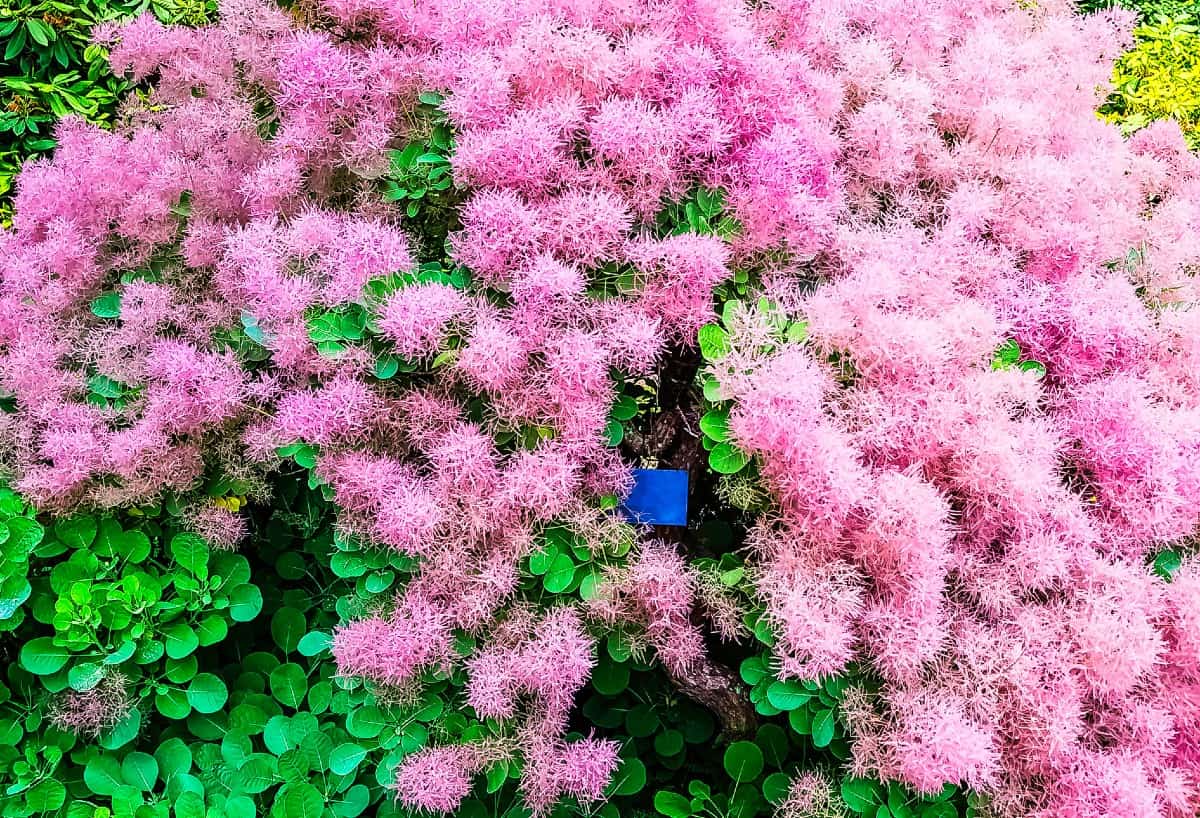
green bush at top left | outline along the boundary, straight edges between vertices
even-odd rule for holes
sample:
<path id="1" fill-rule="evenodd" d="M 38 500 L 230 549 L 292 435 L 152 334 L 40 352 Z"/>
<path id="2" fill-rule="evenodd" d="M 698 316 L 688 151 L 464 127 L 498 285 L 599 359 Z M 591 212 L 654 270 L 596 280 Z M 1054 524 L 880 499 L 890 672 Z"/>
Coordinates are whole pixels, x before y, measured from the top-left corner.
<path id="1" fill-rule="evenodd" d="M 197 25 L 214 16 L 216 0 L 12 0 L 0 5 L 0 224 L 7 225 L 11 217 L 10 195 L 14 178 L 24 160 L 53 149 L 53 125 L 56 120 L 71 113 L 104 125 L 111 122 L 119 97 L 129 84 L 109 73 L 106 49 L 90 44 L 92 27 L 103 21 L 152 11 L 161 21 Z"/>

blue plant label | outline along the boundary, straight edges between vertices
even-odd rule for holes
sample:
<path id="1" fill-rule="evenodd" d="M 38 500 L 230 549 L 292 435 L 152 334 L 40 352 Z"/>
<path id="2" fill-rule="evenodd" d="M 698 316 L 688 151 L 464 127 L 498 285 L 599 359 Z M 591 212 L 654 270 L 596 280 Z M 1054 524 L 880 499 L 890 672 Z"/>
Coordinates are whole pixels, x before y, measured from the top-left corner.
<path id="1" fill-rule="evenodd" d="M 634 487 L 620 508 L 631 522 L 649 525 L 676 526 L 687 526 L 688 472 L 684 470 L 633 469 Z"/>

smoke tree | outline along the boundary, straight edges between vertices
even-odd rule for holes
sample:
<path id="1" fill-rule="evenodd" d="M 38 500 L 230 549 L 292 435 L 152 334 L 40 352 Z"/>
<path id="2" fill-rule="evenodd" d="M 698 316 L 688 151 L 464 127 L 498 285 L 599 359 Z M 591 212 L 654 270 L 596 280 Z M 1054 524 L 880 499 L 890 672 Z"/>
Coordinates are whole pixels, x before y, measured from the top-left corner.
<path id="1" fill-rule="evenodd" d="M 848 772 L 934 796 L 950 784 L 971 788 L 979 815 L 1194 815 L 1200 763 L 1200 562 L 1187 555 L 1200 506 L 1200 355 L 1194 274 L 1200 261 L 1200 167 L 1174 124 L 1157 123 L 1128 140 L 1094 115 L 1132 19 L 1122 11 L 1078 17 L 1066 3 L 673 0 L 329 1 L 287 10 L 255 0 L 226 0 L 213 27 L 172 29 L 147 16 L 101 32 L 115 68 L 149 90 L 126 100 L 115 132 L 64 119 L 53 159 L 32 161 L 20 176 L 14 230 L 0 236 L 0 381 L 7 393 L 2 452 L 16 487 L 40 509 L 60 515 L 168 504 L 215 549 L 236 549 L 248 530 L 238 508 L 210 502 L 213 481 L 236 483 L 252 502 L 270 504 L 271 473 L 290 462 L 337 508 L 339 543 L 395 554 L 404 580 L 346 616 L 331 637 L 337 669 L 403 701 L 434 676 L 457 686 L 458 737 L 406 754 L 393 775 L 399 802 L 415 810 L 453 812 L 489 767 L 513 760 L 527 809 L 544 815 L 563 799 L 600 801 L 622 761 L 614 738 L 571 735 L 600 639 L 618 632 L 741 739 L 770 709 L 753 700 L 723 660 L 769 645 L 757 685 L 837 682 L 836 726 L 849 740 Z M 745 570 L 713 580 L 720 557 L 686 533 L 630 525 L 615 511 L 637 465 L 689 468 L 696 519 L 730 519 L 745 528 Z M 111 722 L 112 684 L 60 706 L 54 718 L 92 733 Z M 826 814 L 831 796 L 819 774 L 802 770 L 779 809 L 792 816 Z"/>

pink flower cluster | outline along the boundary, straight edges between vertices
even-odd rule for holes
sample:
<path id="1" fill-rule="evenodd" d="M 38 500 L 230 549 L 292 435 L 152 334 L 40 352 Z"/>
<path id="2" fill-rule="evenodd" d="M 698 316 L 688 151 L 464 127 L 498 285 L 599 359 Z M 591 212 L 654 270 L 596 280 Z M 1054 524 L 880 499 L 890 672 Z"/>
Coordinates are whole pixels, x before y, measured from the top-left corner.
<path id="1" fill-rule="evenodd" d="M 1200 769 L 1200 567 L 1189 561 L 1169 586 L 1144 568 L 1154 549 L 1192 535 L 1200 507 L 1200 333 L 1194 272 L 1200 262 L 1200 165 L 1174 126 L 1153 125 L 1127 144 L 1093 113 L 1130 19 L 1117 12 L 1080 20 L 1066 0 L 1043 0 L 1029 10 L 1007 0 L 785 0 L 752 4 L 736 0 L 323 0 L 332 31 L 307 30 L 266 0 L 224 0 L 216 27 L 167 29 L 148 16 L 103 32 L 116 69 L 155 83 L 145 103 L 131 98 L 115 133 L 64 120 L 53 159 L 33 161 L 20 178 L 15 231 L 0 233 L 0 386 L 16 407 L 0 429 L 4 462 L 26 494 L 47 510 L 138 505 L 172 492 L 195 499 L 206 475 L 258 482 L 282 445 L 311 444 L 350 533 L 418 559 L 417 575 L 393 600 L 334 635 L 341 671 L 397 686 L 458 661 L 455 633 L 481 637 L 467 663 L 472 707 L 505 721 L 530 807 L 542 814 L 561 795 L 595 800 L 616 763 L 615 747 L 598 739 L 565 742 L 566 712 L 592 665 L 593 638 L 570 607 L 534 614 L 513 605 L 522 564 L 551 520 L 597 539 L 611 523 L 595 501 L 627 489 L 629 473 L 604 436 L 614 393 L 610 370 L 652 378 L 663 353 L 711 320 L 713 288 L 741 267 L 781 309 L 809 323 L 810 342 L 778 345 L 751 314 L 712 371 L 731 406 L 731 436 L 754 460 L 778 507 L 751 535 L 759 591 L 777 635 L 784 676 L 826 676 L 864 658 L 884 682 L 878 696 L 847 694 L 856 773 L 899 779 L 927 792 L 956 781 L 987 791 L 998 815 L 1194 815 Z M 464 200 L 448 247 L 473 284 L 409 284 L 377 304 L 362 293 L 372 278 L 411 271 L 429 247 L 375 187 L 393 149 L 418 136 L 417 93 L 437 88 L 457 133 L 452 172 Z M 598 605 L 601 620 L 634 619 L 665 661 L 683 669 L 703 645 L 687 614 L 698 589 L 678 554 L 649 545 Z M 397 773 L 398 796 L 410 807 L 446 812 L 458 805 L 492 751 L 441 746 L 410 757 Z M 721 187 L 742 230 L 732 242 L 691 234 L 659 238 L 649 227 L 663 200 L 700 186 Z M 367 345 L 321 351 L 308 334 L 314 312 L 365 309 L 379 341 L 419 374 L 380 381 Z M 192 512 L 214 543 L 229 546 L 241 533 L 226 511 Z M 991 367 L 994 351 L 1010 338 L 1047 373 Z"/>
<path id="2" fill-rule="evenodd" d="M 764 345 L 768 316 L 748 314 L 732 329 L 733 350 L 711 368 L 732 408 L 730 428 L 738 446 L 754 455 L 775 507 L 752 534 L 760 592 L 778 640 L 778 670 L 784 677 L 828 676 L 861 659 L 883 682 L 878 694 L 850 691 L 842 715 L 852 737 L 854 774 L 902 781 L 925 793 L 959 782 L 988 794 L 990 809 L 1000 816 L 1191 816 L 1200 804 L 1198 685 L 1191 630 L 1200 604 L 1194 558 L 1168 584 L 1151 572 L 1147 560 L 1166 545 L 1191 540 L 1200 516 L 1200 392 L 1197 387 L 1195 268 L 1200 259 L 1200 166 L 1173 125 L 1157 124 L 1126 144 L 1093 113 L 1126 19 L 1116 14 L 1083 18 L 1044 2 L 1032 13 L 1008 4 L 882 3 L 845 8 L 823 3 L 777 5 L 769 28 L 786 41 L 801 41 L 816 66 L 835 73 L 844 95 L 835 115 L 843 208 L 834 233 L 789 269 L 770 271 L 768 296 L 808 327 L 808 342 Z M 997 350 L 1011 338 L 1038 367 L 992 366 Z"/>

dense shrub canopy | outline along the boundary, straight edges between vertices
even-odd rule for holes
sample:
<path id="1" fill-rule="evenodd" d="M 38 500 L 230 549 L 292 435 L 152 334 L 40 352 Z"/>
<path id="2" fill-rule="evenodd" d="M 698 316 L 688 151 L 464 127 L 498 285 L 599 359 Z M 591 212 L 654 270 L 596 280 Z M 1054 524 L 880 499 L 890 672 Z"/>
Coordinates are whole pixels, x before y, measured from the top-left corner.
<path id="1" fill-rule="evenodd" d="M 409 558 L 404 586 L 351 613 L 332 638 L 337 667 L 404 698 L 432 671 L 461 674 L 467 707 L 489 730 L 406 755 L 394 778 L 404 806 L 454 811 L 489 764 L 518 757 L 524 802 L 537 814 L 564 798 L 599 800 L 620 760 L 614 740 L 566 737 L 601 634 L 620 629 L 682 680 L 705 661 L 707 632 L 737 640 L 743 623 L 736 599 L 713 590 L 691 552 L 632 529 L 612 511 L 644 449 L 618 447 L 623 406 L 634 403 L 632 431 L 652 436 L 657 398 L 700 346 L 705 367 L 684 390 L 723 482 L 701 505 L 748 521 L 745 607 L 771 647 L 769 670 L 777 681 L 849 678 L 838 713 L 850 740 L 850 772 L 932 794 L 959 783 L 985 796 L 979 809 L 999 816 L 1194 815 L 1200 758 L 1200 561 L 1151 570 L 1155 555 L 1190 542 L 1200 509 L 1200 354 L 1194 273 L 1200 261 L 1200 167 L 1175 124 L 1155 123 L 1128 141 L 1094 115 L 1132 19 L 1122 11 L 1079 17 L 1065 3 L 665 0 L 333 1 L 290 13 L 254 0 L 227 0 L 212 28 L 167 28 L 148 16 L 103 32 L 115 70 L 153 88 L 125 105 L 115 133 L 66 119 L 53 160 L 32 161 L 20 178 L 15 229 L 0 236 L 0 383 L 9 394 L 2 448 L 17 487 L 41 509 L 63 514 L 171 503 L 214 547 L 233 548 L 246 532 L 236 508 L 210 502 L 214 481 L 266 502 L 271 471 L 291 458 L 339 509 L 339 534 Z M 548 532 L 566 529 L 596 564 L 589 591 L 567 605 L 534 569 Z M 784 809 L 816 815 L 811 777 L 801 776 Z M 80 699 L 60 716 L 90 731 L 104 727 Z"/>

